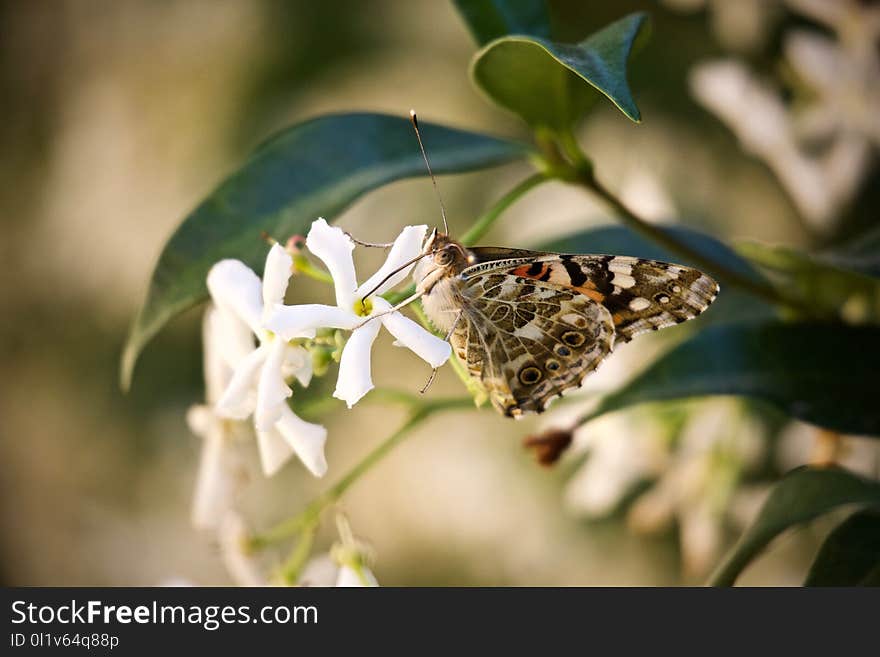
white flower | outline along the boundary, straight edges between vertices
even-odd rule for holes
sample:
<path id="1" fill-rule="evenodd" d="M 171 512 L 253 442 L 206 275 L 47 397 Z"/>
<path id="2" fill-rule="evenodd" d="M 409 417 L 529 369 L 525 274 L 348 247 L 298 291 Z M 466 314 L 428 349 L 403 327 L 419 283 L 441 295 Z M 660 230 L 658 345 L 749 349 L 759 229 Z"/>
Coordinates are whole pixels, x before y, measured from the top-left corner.
<path id="1" fill-rule="evenodd" d="M 825 465 L 833 463 L 864 476 L 877 478 L 880 473 L 880 445 L 876 439 L 870 437 L 838 434 L 794 419 L 780 433 L 778 440 L 776 462 L 784 472 L 803 465 Z"/>
<path id="2" fill-rule="evenodd" d="M 241 516 L 234 512 L 230 512 L 224 516 L 219 528 L 218 536 L 221 558 L 231 578 L 236 585 L 244 587 L 261 587 L 269 584 L 257 559 L 248 549 L 247 542 L 249 536 L 246 524 Z"/>
<path id="3" fill-rule="evenodd" d="M 713 398 L 699 402 L 682 430 L 677 447 L 668 466 L 655 484 L 635 501 L 628 514 L 629 526 L 637 531 L 647 533 L 663 529 L 675 518 L 678 522 L 684 570 L 689 575 L 702 575 L 712 566 L 722 545 L 724 524 L 742 474 L 757 464 L 764 449 L 763 431 L 744 412 L 740 401 L 723 398 Z"/>
<path id="4" fill-rule="evenodd" d="M 329 226 L 323 218 L 312 223 L 306 242 L 308 250 L 323 261 L 333 278 L 337 306 L 314 304 L 290 306 L 277 305 L 265 326 L 287 340 L 322 327 L 354 330 L 343 350 L 334 397 L 345 401 L 350 408 L 373 388 L 371 376 L 371 348 L 382 324 L 402 344 L 436 368 L 445 363 L 451 353 L 450 345 L 396 311 L 388 312 L 393 306 L 380 296 L 406 278 L 412 266 L 397 269 L 420 254 L 427 226 L 407 226 L 396 239 L 382 267 L 361 285 L 357 285 L 352 254 L 354 243 L 340 228 Z M 365 321 L 372 317 L 379 321 Z"/>
<path id="5" fill-rule="evenodd" d="M 880 31 L 880 8 L 853 1 L 785 0 L 790 8 L 827 27 L 827 34 L 800 29 L 785 33 L 783 43 L 785 58 L 796 82 L 794 102 L 787 102 L 771 87 L 763 83 L 742 64 L 732 61 L 711 62 L 697 66 L 691 76 L 692 92 L 697 99 L 730 127 L 748 151 L 763 159 L 774 172 L 806 219 L 817 228 L 826 228 L 856 194 L 870 169 L 872 153 L 880 143 L 880 123 L 876 118 L 880 109 L 880 59 L 875 48 Z"/>
<path id="6" fill-rule="evenodd" d="M 585 463 L 575 474 L 566 487 L 566 502 L 571 509 L 588 517 L 602 517 L 612 512 L 626 495 L 642 480 L 658 476 L 666 465 L 668 445 L 667 432 L 661 423 L 637 411 L 603 417 L 580 428 L 575 433 L 576 450 L 588 450 L 588 457 Z"/>
<path id="7" fill-rule="evenodd" d="M 203 438 L 203 443 L 196 483 L 192 511 L 192 522 L 197 529 L 216 529 L 222 517 L 232 506 L 238 484 L 243 478 L 239 476 L 240 464 L 234 446 L 236 430 L 235 424 L 217 414 L 215 406 L 232 376 L 233 370 L 221 356 L 223 345 L 236 338 L 224 331 L 219 309 L 211 305 L 206 311 L 203 320 L 204 372 L 207 404 L 191 406 L 187 414 L 187 421 L 193 433 Z"/>
<path id="8" fill-rule="evenodd" d="M 378 583 L 372 571 L 365 564 L 358 562 L 350 564 L 346 563 L 341 564 L 330 554 L 323 554 L 313 558 L 308 562 L 303 570 L 298 582 L 299 586 L 314 587 L 378 587 Z"/>
<path id="9" fill-rule="evenodd" d="M 724 525 L 739 495 L 739 485 L 742 474 L 758 462 L 764 445 L 761 429 L 754 424 L 735 400 L 716 398 L 693 404 L 684 427 L 679 430 L 676 420 L 664 417 L 655 409 L 634 410 L 601 418 L 578 429 L 575 436 L 576 448 L 586 449 L 588 457 L 566 488 L 566 501 L 571 509 L 588 517 L 602 517 L 612 512 L 643 482 L 651 485 L 636 498 L 627 511 L 628 528 L 639 533 L 659 532 L 677 522 L 685 572 L 691 575 L 703 574 L 714 562 L 722 545 Z"/>
<path id="10" fill-rule="evenodd" d="M 272 475 L 295 453 L 314 475 L 321 476 L 326 472 L 327 466 L 323 451 L 327 433 L 325 427 L 303 421 L 292 412 L 285 400 L 293 393 L 285 380 L 294 375 L 305 387 L 311 379 L 312 369 L 310 355 L 303 347 L 290 344 L 287 340 L 315 337 L 314 327 L 290 333 L 282 340 L 264 328 L 264 319 L 273 306 L 282 302 L 291 273 L 292 258 L 277 244 L 270 250 L 266 262 L 263 283 L 243 262 L 236 260 L 223 260 L 212 267 L 207 282 L 210 293 L 223 318 L 222 329 L 227 338 L 223 355 L 234 369 L 234 374 L 217 404 L 217 412 L 226 418 L 243 419 L 253 415 L 263 470 L 267 476 Z M 254 348 L 252 337 L 241 338 L 247 328 L 259 339 L 259 346 Z"/>
<path id="11" fill-rule="evenodd" d="M 335 586 L 338 587 L 377 587 L 378 583 L 375 577 L 368 567 L 362 565 L 354 566 L 345 564 L 340 567 Z"/>

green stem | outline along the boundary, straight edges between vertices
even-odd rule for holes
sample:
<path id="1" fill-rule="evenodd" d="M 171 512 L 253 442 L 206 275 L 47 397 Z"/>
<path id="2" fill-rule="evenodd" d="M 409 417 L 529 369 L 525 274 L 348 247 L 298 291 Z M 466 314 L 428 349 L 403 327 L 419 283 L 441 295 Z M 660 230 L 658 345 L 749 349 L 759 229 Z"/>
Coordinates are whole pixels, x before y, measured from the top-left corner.
<path id="1" fill-rule="evenodd" d="M 504 211 L 530 190 L 543 182 L 552 179 L 552 176 L 545 173 L 536 173 L 523 180 L 502 197 L 473 223 L 460 240 L 463 245 L 470 246 L 480 240 Z M 397 304 L 415 293 L 415 285 L 411 285 L 402 291 L 386 293 L 383 297 L 393 305 Z"/>
<path id="2" fill-rule="evenodd" d="M 280 523 L 263 533 L 250 537 L 249 549 L 257 550 L 286 539 L 317 525 L 323 510 L 336 503 L 349 488 L 364 474 L 380 461 L 409 435 L 409 431 L 436 412 L 472 407 L 474 401 L 470 398 L 450 398 L 433 401 L 424 404 L 410 416 L 408 420 L 390 436 L 370 452 L 335 484 L 308 504 L 304 510 L 295 516 Z"/>
<path id="3" fill-rule="evenodd" d="M 515 202 L 533 188 L 549 179 L 544 173 L 536 173 L 522 181 L 509 191 L 481 216 L 473 224 L 460 239 L 461 243 L 467 246 L 472 246 L 482 238 L 502 213 Z"/>
<path id="4" fill-rule="evenodd" d="M 681 241 L 669 232 L 642 219 L 631 210 L 618 198 L 606 188 L 590 173 L 584 173 L 578 177 L 577 182 L 601 198 L 618 214 L 623 223 L 635 232 L 660 245 L 687 260 L 696 266 L 707 270 L 722 281 L 752 294 L 770 303 L 794 308 L 809 315 L 815 315 L 815 309 L 808 306 L 800 299 L 790 298 L 771 285 L 744 275 L 709 257 Z"/>
<path id="5" fill-rule="evenodd" d="M 317 523 L 315 522 L 303 528 L 300 538 L 293 549 L 287 560 L 280 570 L 280 577 L 283 583 L 287 585 L 296 585 L 300 578 L 302 570 L 306 563 L 311 551 L 317 529 Z"/>
<path id="6" fill-rule="evenodd" d="M 297 273 L 302 274 L 308 277 L 321 282 L 328 283 L 332 285 L 334 281 L 331 275 L 327 272 L 314 266 L 308 258 L 301 254 L 293 256 L 294 268 Z"/>

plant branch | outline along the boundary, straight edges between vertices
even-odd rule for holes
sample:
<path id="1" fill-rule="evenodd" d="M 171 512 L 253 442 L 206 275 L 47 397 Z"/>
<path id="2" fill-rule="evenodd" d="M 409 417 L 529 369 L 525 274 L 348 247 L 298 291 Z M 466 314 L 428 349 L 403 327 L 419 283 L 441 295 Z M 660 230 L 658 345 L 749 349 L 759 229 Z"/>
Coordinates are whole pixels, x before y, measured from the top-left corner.
<path id="1" fill-rule="evenodd" d="M 811 316 L 815 315 L 815 309 L 807 305 L 801 300 L 787 296 L 773 286 L 740 273 L 698 251 L 661 228 L 642 219 L 596 179 L 592 172 L 582 172 L 577 179 L 577 183 L 594 193 L 609 205 L 618 215 L 624 224 L 635 232 L 660 245 L 697 266 L 707 270 L 724 282 L 745 291 L 770 303 L 789 307 Z"/>
<path id="2" fill-rule="evenodd" d="M 407 421 L 390 436 L 371 451 L 334 485 L 316 498 L 299 514 L 280 523 L 263 533 L 252 536 L 247 546 L 252 550 L 257 550 L 286 539 L 299 533 L 309 531 L 316 526 L 323 511 L 337 502 L 348 489 L 364 474 L 379 462 L 409 435 L 412 429 L 436 412 L 472 407 L 474 401 L 470 398 L 448 398 L 425 403 L 412 414 Z"/>
<path id="3" fill-rule="evenodd" d="M 533 188 L 549 179 L 544 173 L 535 173 L 519 183 L 502 197 L 498 201 L 476 220 L 460 239 L 461 243 L 467 246 L 472 246 L 482 238 L 504 211 Z"/>
<path id="4" fill-rule="evenodd" d="M 523 180 L 510 190 L 477 219 L 461 238 L 462 245 L 470 246 L 482 238 L 504 211 L 530 190 L 543 182 L 549 181 L 553 177 L 545 173 L 536 173 Z M 387 293 L 382 296 L 394 306 L 415 293 L 415 285 L 411 285 L 402 291 Z"/>

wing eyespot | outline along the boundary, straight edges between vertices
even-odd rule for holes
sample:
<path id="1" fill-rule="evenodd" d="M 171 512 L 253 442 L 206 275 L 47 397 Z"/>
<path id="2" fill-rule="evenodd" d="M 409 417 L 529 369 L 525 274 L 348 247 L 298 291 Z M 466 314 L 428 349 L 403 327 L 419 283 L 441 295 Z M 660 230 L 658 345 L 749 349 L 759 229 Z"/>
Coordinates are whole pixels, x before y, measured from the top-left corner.
<path id="1" fill-rule="evenodd" d="M 564 342 L 571 347 L 577 348 L 584 344 L 585 338 L 583 334 L 573 331 L 568 331 L 563 333 L 561 337 Z"/>
<path id="2" fill-rule="evenodd" d="M 563 357 L 567 357 L 571 355 L 571 350 L 563 344 L 556 344 L 554 347 L 554 352 L 559 356 Z"/>
<path id="3" fill-rule="evenodd" d="M 519 371 L 519 381 L 525 385 L 534 385 L 544 376 L 540 369 L 534 366 L 527 366 Z"/>

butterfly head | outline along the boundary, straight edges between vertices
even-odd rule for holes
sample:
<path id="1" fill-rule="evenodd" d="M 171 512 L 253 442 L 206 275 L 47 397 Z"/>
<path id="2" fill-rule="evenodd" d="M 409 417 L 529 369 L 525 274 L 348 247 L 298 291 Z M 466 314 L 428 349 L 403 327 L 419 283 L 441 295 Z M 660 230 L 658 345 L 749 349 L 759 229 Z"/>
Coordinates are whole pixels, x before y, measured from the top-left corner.
<path id="1" fill-rule="evenodd" d="M 437 282 L 457 275 L 471 264 L 472 257 L 469 251 L 462 244 L 434 228 L 427 238 L 422 250 L 423 257 L 416 266 L 413 272 L 414 279 L 419 289 L 425 293 L 429 292 Z"/>

